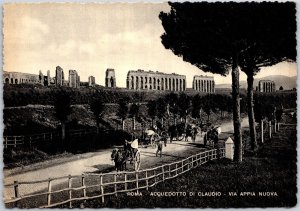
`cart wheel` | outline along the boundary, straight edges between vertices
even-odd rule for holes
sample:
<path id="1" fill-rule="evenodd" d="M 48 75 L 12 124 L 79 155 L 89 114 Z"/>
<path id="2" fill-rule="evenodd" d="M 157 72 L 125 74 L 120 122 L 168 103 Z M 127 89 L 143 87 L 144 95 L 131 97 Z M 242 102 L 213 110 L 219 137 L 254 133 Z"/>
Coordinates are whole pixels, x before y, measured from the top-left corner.
<path id="1" fill-rule="evenodd" d="M 138 151 L 135 156 L 135 158 L 134 162 L 135 160 L 134 165 L 135 171 L 138 171 L 140 167 L 140 152 Z"/>

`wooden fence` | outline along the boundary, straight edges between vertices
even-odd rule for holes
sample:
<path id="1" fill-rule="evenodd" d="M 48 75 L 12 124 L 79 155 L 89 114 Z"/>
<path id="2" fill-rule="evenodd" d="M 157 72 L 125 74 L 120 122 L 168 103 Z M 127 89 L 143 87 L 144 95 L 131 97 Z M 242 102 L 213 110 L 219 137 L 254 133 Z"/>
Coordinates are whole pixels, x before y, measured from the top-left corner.
<path id="1" fill-rule="evenodd" d="M 29 135 L 11 136 L 4 136 L 3 138 L 3 142 L 4 148 L 14 147 L 23 146 L 28 146 L 30 147 L 38 143 L 46 141 L 51 141 L 55 138 L 57 138 L 61 136 L 59 132 L 53 132 L 51 133 L 45 133 Z M 71 137 L 79 137 L 84 135 L 96 133 L 98 131 L 95 129 L 86 129 L 84 130 L 70 130 L 65 133 Z"/>
<path id="2" fill-rule="evenodd" d="M 50 178 L 46 180 L 27 182 L 21 182 L 15 181 L 14 183 L 4 185 L 4 193 L 12 192 L 12 197 L 4 199 L 4 202 L 7 207 L 18 207 L 27 208 L 34 207 L 47 208 L 60 206 L 65 206 L 72 207 L 72 202 L 100 198 L 103 204 L 106 196 L 113 195 L 117 196 L 118 193 L 131 192 L 138 192 L 143 189 L 147 190 L 159 183 L 176 177 L 190 170 L 211 160 L 217 159 L 217 149 L 212 149 L 191 156 L 182 160 L 143 170 L 130 172 L 109 173 L 97 174 L 87 174 L 72 176 L 71 175 L 57 178 Z M 22 194 L 23 190 L 30 189 L 29 185 L 39 186 L 42 190 L 34 192 L 35 193 Z M 225 157 L 225 149 L 221 148 L 219 152 L 220 158 Z"/>

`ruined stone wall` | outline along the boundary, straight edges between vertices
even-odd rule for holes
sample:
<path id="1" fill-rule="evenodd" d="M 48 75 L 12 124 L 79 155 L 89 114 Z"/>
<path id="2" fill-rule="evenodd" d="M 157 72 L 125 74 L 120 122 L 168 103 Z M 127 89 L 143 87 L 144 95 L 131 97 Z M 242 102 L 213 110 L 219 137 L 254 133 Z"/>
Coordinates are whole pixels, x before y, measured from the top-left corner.
<path id="1" fill-rule="evenodd" d="M 8 72 L 4 71 L 3 74 L 3 83 L 8 84 L 20 84 L 24 83 L 31 84 L 42 84 L 43 86 L 43 78 L 40 78 L 40 75 L 34 74 L 25 73 L 15 72 Z"/>
<path id="2" fill-rule="evenodd" d="M 162 91 L 166 90 L 173 91 L 185 91 L 186 89 L 186 76 L 173 73 L 174 74 L 166 74 L 161 72 L 155 71 L 157 72 L 150 71 L 138 70 L 136 71 L 129 71 L 127 75 L 127 89 L 140 90 L 155 90 Z"/>
<path id="3" fill-rule="evenodd" d="M 210 76 L 205 76 L 199 75 L 201 76 L 194 76 L 193 81 L 193 86 L 192 86 L 194 90 L 201 92 L 210 93 L 214 93 L 215 91 L 215 85 L 214 78 Z"/>
<path id="4" fill-rule="evenodd" d="M 106 87 L 115 88 L 116 88 L 116 83 L 115 70 L 113 69 L 108 68 L 106 71 L 105 84 Z"/>
<path id="5" fill-rule="evenodd" d="M 275 82 L 270 80 L 260 80 L 258 84 L 258 91 L 261 92 L 275 92 L 276 90 Z"/>

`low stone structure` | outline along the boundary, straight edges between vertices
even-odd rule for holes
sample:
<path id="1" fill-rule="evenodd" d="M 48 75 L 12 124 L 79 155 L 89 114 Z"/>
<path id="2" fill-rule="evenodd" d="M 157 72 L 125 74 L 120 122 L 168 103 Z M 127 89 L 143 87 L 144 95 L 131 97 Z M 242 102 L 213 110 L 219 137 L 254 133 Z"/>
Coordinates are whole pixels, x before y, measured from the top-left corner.
<path id="1" fill-rule="evenodd" d="M 215 91 L 215 85 L 214 78 L 210 76 L 195 75 L 193 79 L 193 84 L 192 88 L 197 91 L 208 93 L 214 93 Z"/>
<path id="2" fill-rule="evenodd" d="M 185 91 L 186 89 L 186 76 L 173 73 L 172 74 L 168 74 L 156 71 L 156 72 L 152 71 L 148 71 L 140 70 L 140 69 L 136 71 L 132 70 L 128 72 L 127 77 L 127 89 L 140 90 L 159 90 L 180 91 Z"/>
<path id="3" fill-rule="evenodd" d="M 275 82 L 270 80 L 260 80 L 258 84 L 258 91 L 261 92 L 275 92 L 276 89 Z"/>

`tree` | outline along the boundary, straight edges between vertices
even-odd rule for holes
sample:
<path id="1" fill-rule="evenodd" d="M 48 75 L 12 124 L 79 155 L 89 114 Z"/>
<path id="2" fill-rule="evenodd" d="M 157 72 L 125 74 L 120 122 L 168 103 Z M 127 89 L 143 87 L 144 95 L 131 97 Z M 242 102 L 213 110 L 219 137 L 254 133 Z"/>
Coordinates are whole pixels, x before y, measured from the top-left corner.
<path id="1" fill-rule="evenodd" d="M 173 115 L 174 124 L 176 125 L 176 116 L 178 113 L 178 94 L 174 93 L 171 93 L 167 95 L 166 94 L 165 99 L 167 103 L 167 112 L 171 112 Z"/>
<path id="2" fill-rule="evenodd" d="M 90 108 L 94 115 L 96 121 L 97 131 L 97 135 L 99 132 L 99 125 L 102 118 L 104 112 L 105 106 L 103 102 L 102 98 L 98 98 L 93 100 L 90 102 Z"/>
<path id="3" fill-rule="evenodd" d="M 190 97 L 186 94 L 184 93 L 180 93 L 178 100 L 178 104 L 179 114 L 180 118 L 184 118 L 185 120 L 185 125 L 187 121 L 186 119 L 188 114 L 189 114 L 190 104 L 191 104 L 190 101 Z"/>
<path id="4" fill-rule="evenodd" d="M 268 39 L 261 27 L 256 28 L 255 24 L 263 25 L 255 22 L 259 20 L 265 24 L 266 28 L 272 19 L 267 17 L 265 21 L 261 19 L 268 15 L 270 9 L 279 8 L 281 3 L 266 2 L 262 3 L 236 3 L 232 2 L 224 3 L 209 3 L 205 2 L 195 3 L 170 3 L 171 9 L 169 13 L 160 12 L 160 16 L 165 32 L 161 37 L 162 42 L 166 49 L 171 49 L 175 55 L 181 56 L 184 60 L 194 65 L 203 71 L 226 75 L 231 68 L 232 82 L 233 122 L 234 130 L 234 142 L 235 146 L 234 161 L 242 162 L 242 146 L 241 133 L 240 110 L 239 75 L 239 65 L 243 68 L 247 57 L 253 46 L 256 46 L 255 41 L 257 37 L 262 40 Z M 270 52 L 275 49 L 276 55 L 279 51 L 274 48 L 276 48 L 276 43 L 272 44 Z M 295 8 L 295 3 L 284 3 L 284 5 L 293 5 Z M 296 47 L 296 42 L 291 41 L 292 45 Z M 278 29 L 284 29 L 281 23 Z M 277 11 L 276 17 L 282 12 Z M 296 50 L 287 48 L 292 52 Z M 295 21 L 295 12 L 293 17 Z M 252 24 L 252 20 L 256 21 Z M 286 24 L 286 21 L 281 22 Z M 250 22 L 251 27 L 248 26 Z"/>
<path id="5" fill-rule="evenodd" d="M 157 113 L 157 105 L 156 101 L 152 100 L 148 102 L 147 106 L 148 110 L 148 114 L 151 118 L 151 123 L 153 128 L 154 122 L 155 117 L 156 119 Z"/>
<path id="6" fill-rule="evenodd" d="M 128 112 L 128 98 L 123 98 L 119 100 L 118 103 L 118 109 L 117 114 L 120 119 L 121 119 L 122 125 L 122 130 L 124 130 L 124 122 L 127 116 Z"/>
<path id="7" fill-rule="evenodd" d="M 273 65 L 283 61 L 295 61 L 296 57 L 296 43 L 295 34 L 296 30 L 295 3 L 270 3 L 255 4 L 248 4 L 249 9 L 256 12 L 247 12 L 248 18 L 244 17 L 245 21 L 248 19 L 250 20 L 247 25 L 242 28 L 240 36 L 244 38 L 247 44 L 247 48 L 241 53 L 239 65 L 241 69 L 247 76 L 247 101 L 251 146 L 252 150 L 255 150 L 257 146 L 254 115 L 253 108 L 253 88 L 254 76 L 260 71 L 262 67 Z"/>
<path id="8" fill-rule="evenodd" d="M 167 104 L 163 98 L 159 98 L 157 101 L 157 115 L 160 120 L 161 118 L 161 122 L 162 128 L 164 124 L 163 119 L 167 110 Z"/>
<path id="9" fill-rule="evenodd" d="M 208 118 L 207 120 L 208 124 L 210 121 L 210 117 L 211 113 L 216 111 L 215 107 L 215 103 L 212 99 L 212 96 L 209 94 L 203 97 L 203 109 L 205 113 L 206 113 Z"/>
<path id="10" fill-rule="evenodd" d="M 192 98 L 192 114 L 191 114 L 193 118 L 199 118 L 201 123 L 201 111 L 203 106 L 201 96 L 198 94 L 196 95 Z"/>
<path id="11" fill-rule="evenodd" d="M 57 119 L 61 122 L 61 128 L 62 142 L 64 142 L 65 138 L 65 124 L 68 119 L 69 114 L 70 116 L 71 110 L 71 101 L 69 93 L 66 92 L 62 90 L 60 90 L 60 91 L 56 93 L 55 98 L 54 105 L 55 111 L 55 115 Z"/>
<path id="12" fill-rule="evenodd" d="M 133 121 L 133 130 L 135 130 L 135 121 L 136 119 L 139 115 L 140 110 L 140 106 L 138 104 L 134 103 L 130 106 L 129 114 Z"/>

